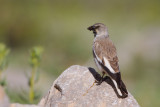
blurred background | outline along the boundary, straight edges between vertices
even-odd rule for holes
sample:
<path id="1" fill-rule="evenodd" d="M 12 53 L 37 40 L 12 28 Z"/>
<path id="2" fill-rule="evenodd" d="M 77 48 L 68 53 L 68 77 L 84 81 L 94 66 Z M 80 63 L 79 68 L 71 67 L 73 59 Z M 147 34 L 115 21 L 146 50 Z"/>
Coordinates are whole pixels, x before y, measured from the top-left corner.
<path id="1" fill-rule="evenodd" d="M 29 63 L 30 54 L 29 51 L 33 46 L 40 46 L 44 48 L 39 68 L 39 80 L 35 87 L 41 94 L 40 96 L 44 96 L 50 88 L 54 80 L 66 69 L 72 65 L 77 65 L 88 66 L 96 68 L 92 55 L 92 50 L 93 34 L 87 30 L 87 27 L 98 22 L 106 24 L 109 30 L 110 37 L 116 46 L 120 63 L 120 68 L 122 73 L 122 77 L 125 82 L 128 89 L 142 107 L 160 107 L 159 98 L 160 100 L 160 76 L 160 4 L 159 0 L 112 0 L 81 0 L 77 1 L 73 0 L 33 0 L 0 0 L 0 42 L 6 45 L 10 50 L 8 57 L 8 66 L 2 76 L 5 78 L 7 83 L 6 88 L 9 90 L 8 95 L 12 102 L 27 103 L 29 102 L 20 100 L 22 96 L 16 94 L 23 93 L 28 89 L 27 75 L 30 75 L 32 69 Z"/>

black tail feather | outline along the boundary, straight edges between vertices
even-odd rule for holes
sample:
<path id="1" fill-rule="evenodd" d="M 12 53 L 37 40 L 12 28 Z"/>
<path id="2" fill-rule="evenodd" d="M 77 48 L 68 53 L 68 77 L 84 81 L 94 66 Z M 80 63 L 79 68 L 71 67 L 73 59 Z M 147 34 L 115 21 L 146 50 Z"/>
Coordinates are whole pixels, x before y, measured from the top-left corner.
<path id="1" fill-rule="evenodd" d="M 121 78 L 121 73 L 119 72 L 117 73 L 115 73 L 113 77 L 113 78 L 116 82 L 118 86 L 118 87 L 120 90 L 122 94 L 122 96 L 120 97 L 125 98 L 128 96 L 128 92 L 124 83 Z"/>
<path id="2" fill-rule="evenodd" d="M 125 98 L 128 96 L 128 92 L 125 85 L 121 79 L 118 83 L 117 81 L 118 84 L 118 87 L 120 90 L 122 94 L 122 97 Z"/>

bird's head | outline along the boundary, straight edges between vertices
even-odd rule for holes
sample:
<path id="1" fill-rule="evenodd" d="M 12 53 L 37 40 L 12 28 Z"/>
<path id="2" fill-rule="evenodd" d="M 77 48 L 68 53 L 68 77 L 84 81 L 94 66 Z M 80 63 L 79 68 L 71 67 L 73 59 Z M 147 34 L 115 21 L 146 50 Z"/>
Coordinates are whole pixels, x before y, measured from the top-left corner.
<path id="1" fill-rule="evenodd" d="M 93 33 L 95 37 L 100 36 L 108 36 L 108 32 L 107 28 L 104 24 L 100 23 L 97 23 L 87 28 L 88 30 L 93 31 Z"/>

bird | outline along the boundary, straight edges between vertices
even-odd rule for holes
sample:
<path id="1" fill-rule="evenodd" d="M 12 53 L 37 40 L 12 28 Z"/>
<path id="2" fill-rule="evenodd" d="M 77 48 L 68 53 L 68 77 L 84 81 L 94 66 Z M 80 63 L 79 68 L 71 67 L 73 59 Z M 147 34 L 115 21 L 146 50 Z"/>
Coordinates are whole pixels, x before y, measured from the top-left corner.
<path id="1" fill-rule="evenodd" d="M 87 28 L 88 30 L 93 31 L 94 37 L 93 45 L 92 49 L 94 60 L 98 68 L 102 73 L 102 75 L 101 79 L 98 84 L 100 85 L 103 81 L 103 78 L 105 74 L 108 74 L 111 79 L 112 80 L 120 98 L 124 98 L 128 97 L 128 92 L 125 85 L 123 81 L 122 82 L 121 73 L 119 67 L 119 62 L 116 50 L 116 48 L 112 41 L 110 40 L 107 27 L 102 23 L 97 23 Z"/>

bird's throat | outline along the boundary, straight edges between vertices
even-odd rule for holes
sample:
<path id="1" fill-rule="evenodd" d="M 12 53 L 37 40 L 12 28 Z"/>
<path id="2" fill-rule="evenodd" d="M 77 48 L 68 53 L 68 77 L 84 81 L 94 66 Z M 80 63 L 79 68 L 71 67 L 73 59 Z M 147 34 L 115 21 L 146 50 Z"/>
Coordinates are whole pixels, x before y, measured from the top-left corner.
<path id="1" fill-rule="evenodd" d="M 97 34 L 97 33 L 94 29 L 93 32 L 95 38 Z"/>

